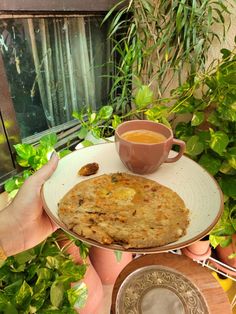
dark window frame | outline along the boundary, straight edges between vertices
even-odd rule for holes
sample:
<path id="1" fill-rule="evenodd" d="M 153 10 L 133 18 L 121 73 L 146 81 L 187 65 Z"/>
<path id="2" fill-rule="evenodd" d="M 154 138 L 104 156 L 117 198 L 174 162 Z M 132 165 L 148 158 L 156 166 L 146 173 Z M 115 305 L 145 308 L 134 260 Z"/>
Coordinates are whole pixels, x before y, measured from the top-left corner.
<path id="1" fill-rule="evenodd" d="M 23 2 L 18 0 L 1 0 L 0 5 L 0 19 L 10 18 L 43 17 L 68 15 L 69 16 L 75 16 L 92 13 L 93 14 L 100 14 L 106 12 L 118 2 L 120 1 L 115 0 L 90 0 L 41 0 L 24 0 Z M 13 145 L 18 143 L 22 140 L 19 135 L 19 129 L 11 96 L 8 82 L 1 53 L 0 54 L 0 116 L 3 121 L 3 126 L 7 140 L 6 143 L 10 151 L 9 160 L 11 160 L 13 166 L 12 170 L 1 178 L 0 179 L 0 192 L 3 191 L 4 180 L 16 174 L 17 172 L 17 166 L 15 162 L 15 154 Z M 75 122 L 72 121 L 64 125 L 53 128 L 37 135 L 27 138 L 25 142 L 32 144 L 36 144 L 41 136 L 54 131 L 58 133 L 60 142 L 59 145 L 64 145 L 69 139 L 73 144 L 74 138 L 73 134 L 80 128 Z M 9 130 L 4 126 L 4 121 L 11 119 L 11 120 L 14 127 Z"/>

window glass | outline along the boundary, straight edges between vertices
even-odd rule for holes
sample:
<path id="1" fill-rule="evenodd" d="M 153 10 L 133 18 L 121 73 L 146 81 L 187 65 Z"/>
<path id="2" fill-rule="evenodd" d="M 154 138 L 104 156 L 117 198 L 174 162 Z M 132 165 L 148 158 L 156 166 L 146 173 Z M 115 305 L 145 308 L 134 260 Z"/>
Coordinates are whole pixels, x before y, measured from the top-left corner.
<path id="1" fill-rule="evenodd" d="M 62 17 L 4 19 L 0 20 L 0 47 L 4 62 L 17 119 L 19 125 L 22 139 L 72 120 L 72 112 L 76 111 L 85 106 L 89 106 L 95 109 L 107 103 L 110 86 L 109 85 L 109 70 L 108 60 L 110 56 L 110 44 L 107 38 L 107 25 L 101 26 L 103 16 L 85 16 L 71 17 Z"/>

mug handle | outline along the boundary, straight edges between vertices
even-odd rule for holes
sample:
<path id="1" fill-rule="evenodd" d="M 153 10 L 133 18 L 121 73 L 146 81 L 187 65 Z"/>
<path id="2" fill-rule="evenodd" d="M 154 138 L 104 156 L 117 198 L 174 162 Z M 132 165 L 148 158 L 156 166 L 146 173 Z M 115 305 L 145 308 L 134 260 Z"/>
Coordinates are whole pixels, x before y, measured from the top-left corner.
<path id="1" fill-rule="evenodd" d="M 180 146 L 180 150 L 176 156 L 175 157 L 167 158 L 165 162 L 168 163 L 170 163 L 175 162 L 181 158 L 185 150 L 186 145 L 184 141 L 173 138 L 173 141 L 172 145 L 174 144 Z"/>

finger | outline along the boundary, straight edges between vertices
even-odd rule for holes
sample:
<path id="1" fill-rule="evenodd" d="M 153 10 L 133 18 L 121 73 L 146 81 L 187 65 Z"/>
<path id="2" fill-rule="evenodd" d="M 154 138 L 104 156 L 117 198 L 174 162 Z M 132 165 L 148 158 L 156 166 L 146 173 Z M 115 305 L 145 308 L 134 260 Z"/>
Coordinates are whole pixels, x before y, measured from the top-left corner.
<path id="1" fill-rule="evenodd" d="M 54 152 L 52 155 L 51 159 L 49 160 L 47 164 L 46 164 L 36 172 L 35 172 L 33 176 L 31 176 L 32 179 L 36 179 L 42 182 L 45 182 L 53 173 L 56 169 L 59 161 L 59 157 L 58 157 L 57 153 Z"/>

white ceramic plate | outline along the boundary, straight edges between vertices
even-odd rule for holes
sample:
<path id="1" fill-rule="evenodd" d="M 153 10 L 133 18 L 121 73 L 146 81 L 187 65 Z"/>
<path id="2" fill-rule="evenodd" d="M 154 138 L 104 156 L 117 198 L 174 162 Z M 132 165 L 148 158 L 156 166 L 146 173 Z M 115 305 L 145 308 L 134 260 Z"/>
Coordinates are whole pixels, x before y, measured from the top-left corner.
<path id="1" fill-rule="evenodd" d="M 214 226 L 217 222 L 223 210 L 223 199 L 221 191 L 218 185 L 212 176 L 194 161 L 185 156 L 175 163 L 168 163 L 164 164 L 154 173 L 149 175 L 145 175 L 145 177 L 156 181 L 174 190 L 184 201 L 186 206 L 190 211 L 190 223 L 187 230 L 187 234 L 177 241 L 167 245 L 160 247 L 140 249 L 130 249 L 126 250 L 122 247 L 118 245 L 104 245 L 92 240 L 86 239 L 67 229 L 58 216 L 58 202 L 74 185 L 93 176 L 87 177 L 82 177 L 77 175 L 79 169 L 87 163 L 96 162 L 99 164 L 99 170 L 95 176 L 117 172 L 125 172 L 130 173 L 120 160 L 113 142 L 107 144 L 100 144 L 92 146 L 75 151 L 61 159 L 55 172 L 42 188 L 42 195 L 45 209 L 47 213 L 56 224 L 70 234 L 79 239 L 92 245 L 119 250 L 144 253 L 159 252 L 180 248 L 190 244 L 205 236 Z M 172 150 L 171 155 L 176 154 Z"/>

